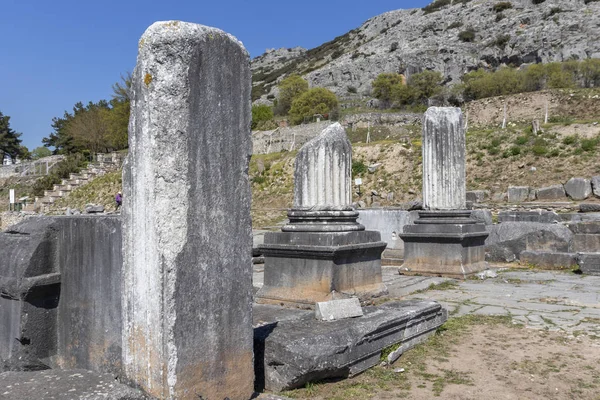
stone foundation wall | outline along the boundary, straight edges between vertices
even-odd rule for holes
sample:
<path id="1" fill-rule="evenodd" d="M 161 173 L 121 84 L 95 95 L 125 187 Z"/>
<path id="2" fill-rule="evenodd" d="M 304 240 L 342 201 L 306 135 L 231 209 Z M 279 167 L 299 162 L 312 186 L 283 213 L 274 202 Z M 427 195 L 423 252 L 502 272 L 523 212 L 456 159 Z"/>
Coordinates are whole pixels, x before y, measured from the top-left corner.
<path id="1" fill-rule="evenodd" d="M 73 216 L 69 217 L 33 217 L 12 227 L 11 233 L 0 233 L 0 291 L 4 294 L 0 300 L 0 368 L 23 370 L 42 367 L 58 367 L 120 373 L 121 365 L 121 269 L 122 265 L 121 242 L 121 222 L 118 216 Z"/>

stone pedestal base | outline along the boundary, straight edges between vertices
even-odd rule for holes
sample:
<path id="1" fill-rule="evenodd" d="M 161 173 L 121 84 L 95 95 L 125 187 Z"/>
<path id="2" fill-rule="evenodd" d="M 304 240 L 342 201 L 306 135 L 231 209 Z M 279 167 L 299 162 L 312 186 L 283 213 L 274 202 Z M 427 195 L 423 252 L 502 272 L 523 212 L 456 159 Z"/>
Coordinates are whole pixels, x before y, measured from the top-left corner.
<path id="1" fill-rule="evenodd" d="M 381 263 L 381 254 L 387 245 L 380 240 L 379 231 L 360 231 L 330 232 L 275 232 L 265 234 L 264 243 L 260 248 L 265 258 L 264 271 L 264 285 L 256 295 L 256 303 L 273 304 L 312 309 L 315 302 L 327 301 L 336 298 L 344 298 L 354 295 L 363 300 L 385 294 L 387 290 L 382 282 Z"/>
<path id="2" fill-rule="evenodd" d="M 419 218 L 414 225 L 408 225 L 404 227 L 404 231 L 400 236 L 404 241 L 404 263 L 400 269 L 400 273 L 410 275 L 440 276 L 463 279 L 475 273 L 488 269 L 485 260 L 485 240 L 488 235 L 484 225 L 470 218 L 471 211 L 425 211 L 419 213 Z"/>

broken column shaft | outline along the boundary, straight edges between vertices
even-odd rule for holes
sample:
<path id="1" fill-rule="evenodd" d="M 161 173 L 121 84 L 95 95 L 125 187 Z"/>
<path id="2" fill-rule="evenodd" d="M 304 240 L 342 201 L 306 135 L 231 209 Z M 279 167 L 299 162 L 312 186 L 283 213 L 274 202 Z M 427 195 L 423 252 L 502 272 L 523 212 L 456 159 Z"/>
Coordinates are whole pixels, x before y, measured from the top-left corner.
<path id="1" fill-rule="evenodd" d="M 127 377 L 157 399 L 249 399 L 253 392 L 253 356 L 250 192 L 248 164 L 251 153 L 250 122 L 250 101 L 251 79 L 248 54 L 240 42 L 218 29 L 176 21 L 156 22 L 146 30 L 139 43 L 139 53 L 133 78 L 128 157 L 124 170 L 123 240 L 124 256 L 123 289 L 123 366 Z"/>
<path id="2" fill-rule="evenodd" d="M 457 108 L 441 107 L 430 107 L 424 115 L 423 128 L 423 202 L 425 211 L 419 212 L 419 219 L 415 221 L 415 225 L 406 225 L 400 237 L 405 241 L 404 263 L 399 271 L 405 274 L 443 276 L 458 278 L 464 278 L 486 268 L 484 242 L 488 235 L 484 225 L 471 218 L 471 212 L 466 209 L 465 158 L 465 133 L 461 110 Z"/>

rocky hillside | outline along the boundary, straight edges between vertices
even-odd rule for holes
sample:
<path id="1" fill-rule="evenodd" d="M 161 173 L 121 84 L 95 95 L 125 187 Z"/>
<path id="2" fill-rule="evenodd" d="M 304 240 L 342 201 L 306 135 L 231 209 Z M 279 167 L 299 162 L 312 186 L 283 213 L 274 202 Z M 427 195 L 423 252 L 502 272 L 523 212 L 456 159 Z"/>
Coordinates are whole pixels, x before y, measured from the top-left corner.
<path id="1" fill-rule="evenodd" d="M 252 60 L 253 80 L 253 99 L 272 100 L 276 95 L 276 84 L 283 77 L 295 72 L 303 75 L 312 86 L 326 87 L 341 97 L 357 94 L 368 94 L 373 80 L 379 74 L 385 72 L 399 72 L 407 76 L 428 69 L 440 71 L 448 82 L 458 82 L 464 73 L 480 68 L 492 69 L 505 64 L 517 66 L 527 63 L 562 61 L 573 59 L 600 58 L 600 0 L 436 0 L 426 8 L 391 11 L 367 20 L 363 25 L 316 48 L 308 50 L 300 48 L 271 50 Z"/>

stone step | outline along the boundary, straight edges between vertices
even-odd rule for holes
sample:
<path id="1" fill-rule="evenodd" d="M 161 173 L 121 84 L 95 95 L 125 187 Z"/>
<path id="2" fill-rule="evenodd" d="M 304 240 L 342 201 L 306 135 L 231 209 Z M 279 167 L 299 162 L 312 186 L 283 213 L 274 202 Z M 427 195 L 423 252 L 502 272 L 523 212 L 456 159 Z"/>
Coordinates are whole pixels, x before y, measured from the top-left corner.
<path id="1" fill-rule="evenodd" d="M 571 251 L 574 252 L 591 253 L 596 252 L 600 252 L 600 234 L 575 234 L 572 241 L 571 246 Z"/>
<path id="2" fill-rule="evenodd" d="M 583 274 L 590 275 L 595 275 L 600 276 L 600 253 L 579 253 L 579 267 Z"/>
<path id="3" fill-rule="evenodd" d="M 573 233 L 578 234 L 600 234 L 600 221 L 584 221 L 580 222 L 572 222 L 567 224 L 567 226 Z"/>
<path id="4" fill-rule="evenodd" d="M 72 186 L 67 184 L 65 185 L 54 185 L 53 187 L 53 191 L 69 192 L 72 190 Z"/>
<path id="5" fill-rule="evenodd" d="M 86 179 L 81 179 L 81 178 L 79 179 L 71 179 L 67 181 L 67 184 L 73 186 L 81 186 L 86 184 L 89 183 L 90 180 Z"/>
<path id="6" fill-rule="evenodd" d="M 569 269 L 577 267 L 578 263 L 578 257 L 577 253 L 556 252 L 536 251 L 522 251 L 519 256 L 521 264 L 544 268 L 563 269 Z"/>
<path id="7" fill-rule="evenodd" d="M 52 204 L 57 200 L 61 198 L 62 197 L 49 196 L 45 196 L 39 200 L 42 204 Z"/>
<path id="8" fill-rule="evenodd" d="M 58 198 L 62 197 L 62 196 L 59 191 L 53 191 L 45 190 L 44 193 L 44 197 L 58 197 Z"/>
<path id="9" fill-rule="evenodd" d="M 90 171 L 84 172 L 82 170 L 82 172 L 75 174 L 70 174 L 69 177 L 71 180 L 76 179 L 83 179 L 88 180 L 96 176 L 98 174 L 95 172 L 88 172 Z"/>
<path id="10" fill-rule="evenodd" d="M 382 258 L 381 261 L 381 265 L 384 266 L 400 266 L 402 265 L 404 261 L 403 258 Z"/>

